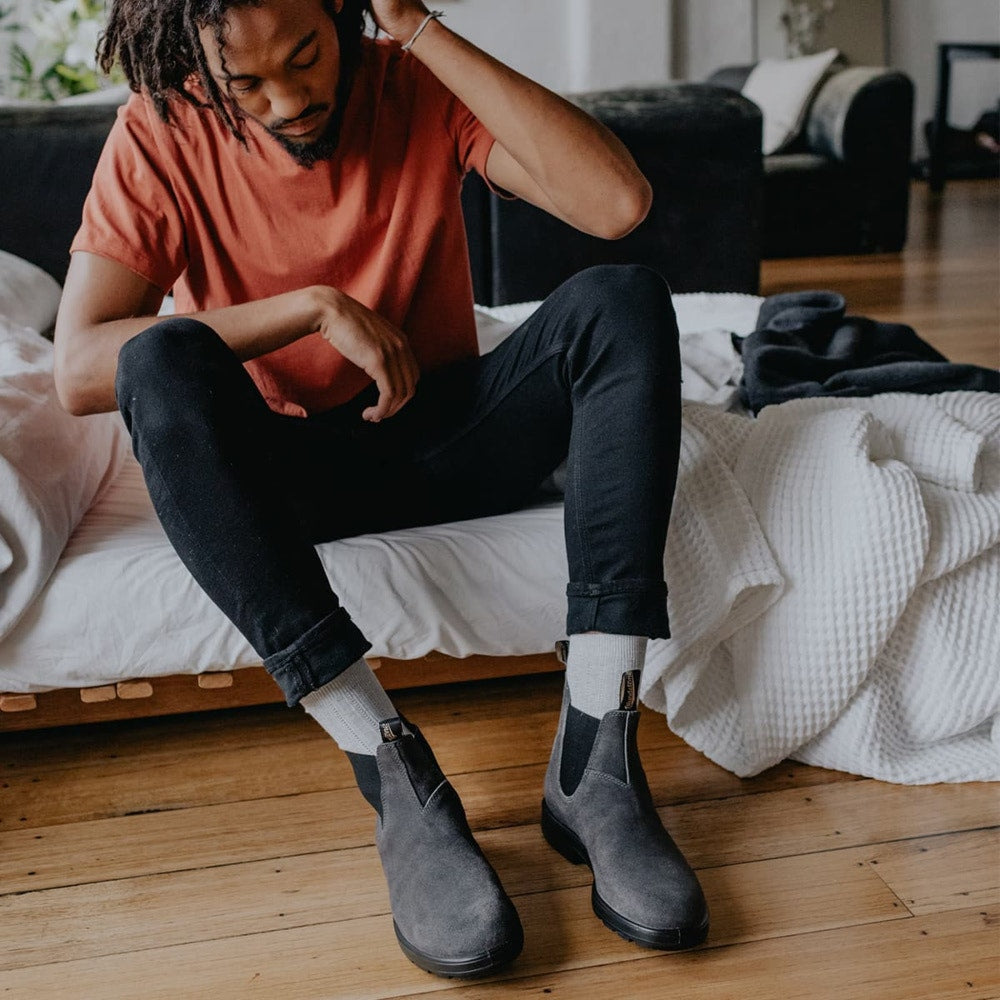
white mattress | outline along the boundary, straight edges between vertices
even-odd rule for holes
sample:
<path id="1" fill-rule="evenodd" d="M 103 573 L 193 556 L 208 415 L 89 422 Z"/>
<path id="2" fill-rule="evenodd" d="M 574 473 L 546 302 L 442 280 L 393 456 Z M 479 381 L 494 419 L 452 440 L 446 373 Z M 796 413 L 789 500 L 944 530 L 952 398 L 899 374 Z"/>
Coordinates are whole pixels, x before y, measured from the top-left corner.
<path id="1" fill-rule="evenodd" d="M 171 548 L 155 516 L 137 464 L 130 458 L 114 482 L 79 524 L 45 590 L 0 645 L 0 691 L 29 692 L 112 683 L 121 679 L 219 670 L 260 663 L 256 653 L 198 587 Z M 318 549 L 334 589 L 373 647 L 370 655 L 409 659 L 437 650 L 453 656 L 527 654 L 548 651 L 564 632 L 566 567 L 561 502 L 557 501 L 504 516 L 360 537 L 325 544 Z M 685 392 L 693 398 L 727 405 L 733 394 L 730 376 L 739 376 L 739 360 L 729 343 L 729 331 L 748 333 L 754 326 L 760 298 L 734 294 L 693 294 L 675 296 L 685 369 Z M 480 348 L 489 350 L 534 308 L 531 304 L 480 311 Z"/>

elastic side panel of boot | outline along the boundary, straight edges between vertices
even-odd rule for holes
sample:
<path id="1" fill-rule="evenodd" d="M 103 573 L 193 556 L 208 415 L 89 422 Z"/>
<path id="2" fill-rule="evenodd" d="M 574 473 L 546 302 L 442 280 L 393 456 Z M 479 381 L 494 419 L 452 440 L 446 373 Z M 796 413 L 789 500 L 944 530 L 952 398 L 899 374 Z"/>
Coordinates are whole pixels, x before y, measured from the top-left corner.
<path id="1" fill-rule="evenodd" d="M 403 737 L 398 743 L 400 758 L 407 772 L 412 787 L 421 805 L 425 805 L 430 797 L 445 778 L 437 763 L 430 746 L 415 727 L 411 727 L 415 734 L 411 737 Z"/>
<path id="2" fill-rule="evenodd" d="M 381 782 L 376 758 L 372 755 L 345 751 L 353 769 L 358 787 L 364 797 L 381 817 L 382 813 L 381 802 Z"/>
<path id="3" fill-rule="evenodd" d="M 599 720 L 569 705 L 567 709 L 563 735 L 560 764 L 560 785 L 564 794 L 568 796 L 573 794 L 581 781 L 591 753 L 600 723 Z"/>
<path id="4" fill-rule="evenodd" d="M 601 722 L 589 764 L 591 769 L 608 775 L 626 784 L 630 783 L 632 761 L 629 756 L 629 746 L 635 742 L 635 727 L 638 721 L 638 712 L 617 710 L 606 713 Z"/>
<path id="5" fill-rule="evenodd" d="M 631 712 L 626 720 L 626 732 L 625 736 L 626 752 L 626 761 L 628 773 L 628 782 L 640 800 L 645 802 L 649 808 L 653 808 L 653 800 L 645 772 L 640 759 L 637 740 L 637 729 L 641 717 L 638 712 Z"/>

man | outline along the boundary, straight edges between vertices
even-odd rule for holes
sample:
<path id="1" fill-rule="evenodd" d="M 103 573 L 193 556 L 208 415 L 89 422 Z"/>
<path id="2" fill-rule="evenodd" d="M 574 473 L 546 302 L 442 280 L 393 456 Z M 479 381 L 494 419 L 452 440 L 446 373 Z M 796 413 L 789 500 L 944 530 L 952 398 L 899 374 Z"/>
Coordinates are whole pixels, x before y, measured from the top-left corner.
<path id="1" fill-rule="evenodd" d="M 387 39 L 362 38 L 365 0 L 113 0 L 102 55 L 105 66 L 118 57 L 135 93 L 117 121 L 97 170 L 68 275 L 56 333 L 56 382 L 63 404 L 75 414 L 120 408 L 163 527 L 194 577 L 251 642 L 293 706 L 300 702 L 349 755 L 362 792 L 378 813 L 376 835 L 401 948 L 420 967 L 449 977 L 489 973 L 519 954 L 523 934 L 516 911 L 470 833 L 461 804 L 416 726 L 400 718 L 362 657 L 370 646 L 330 589 L 313 545 L 345 535 L 512 511 L 567 455 L 566 528 L 569 568 L 567 691 L 545 787 L 543 831 L 556 850 L 595 871 L 594 909 L 609 927 L 641 943 L 666 950 L 697 945 L 707 933 L 707 909 L 697 880 L 656 816 L 636 750 L 637 686 L 648 637 L 668 636 L 662 557 L 679 449 L 679 356 L 669 292 L 659 276 L 643 268 L 596 268 L 570 280 L 497 350 L 477 358 L 469 269 L 459 202 L 461 176 L 472 167 L 500 192 L 526 199 L 586 232 L 615 239 L 639 224 L 649 208 L 650 189 L 624 147 L 597 122 L 451 33 L 419 0 L 371 0 L 369 12 Z M 158 322 L 157 306 L 173 287 L 179 316 Z"/>

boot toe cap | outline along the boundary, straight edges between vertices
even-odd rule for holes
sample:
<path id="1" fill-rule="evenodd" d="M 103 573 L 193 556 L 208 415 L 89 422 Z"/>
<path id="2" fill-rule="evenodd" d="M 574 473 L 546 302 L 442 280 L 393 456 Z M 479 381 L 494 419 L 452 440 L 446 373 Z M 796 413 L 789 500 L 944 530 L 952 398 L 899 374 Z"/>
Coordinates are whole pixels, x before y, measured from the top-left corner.
<path id="1" fill-rule="evenodd" d="M 617 899 L 612 903 L 605 899 L 595 882 L 592 898 L 594 911 L 608 927 L 627 939 L 648 947 L 669 950 L 681 950 L 699 945 L 706 939 L 709 925 L 708 908 L 700 889 L 675 895 L 646 894 L 643 898 Z"/>

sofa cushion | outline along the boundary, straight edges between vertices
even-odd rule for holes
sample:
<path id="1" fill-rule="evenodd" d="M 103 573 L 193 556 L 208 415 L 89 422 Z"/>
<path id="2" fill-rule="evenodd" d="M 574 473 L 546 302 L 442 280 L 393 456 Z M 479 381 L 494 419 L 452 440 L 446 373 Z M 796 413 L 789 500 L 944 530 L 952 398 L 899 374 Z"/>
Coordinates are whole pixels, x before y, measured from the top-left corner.
<path id="1" fill-rule="evenodd" d="M 818 54 L 784 60 L 764 59 L 753 68 L 742 87 L 742 94 L 761 108 L 764 125 L 763 151 L 766 156 L 779 151 L 790 145 L 800 133 L 805 121 L 810 101 L 823 77 L 838 56 L 837 49 L 829 49 Z"/>

